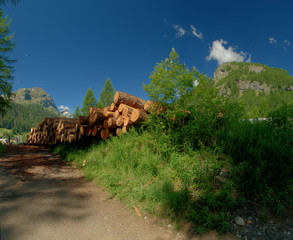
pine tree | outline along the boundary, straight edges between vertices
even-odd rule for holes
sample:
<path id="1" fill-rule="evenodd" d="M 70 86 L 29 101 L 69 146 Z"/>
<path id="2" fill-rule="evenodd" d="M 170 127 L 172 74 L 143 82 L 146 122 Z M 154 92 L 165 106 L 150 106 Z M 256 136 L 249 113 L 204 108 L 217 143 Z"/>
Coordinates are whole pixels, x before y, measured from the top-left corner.
<path id="1" fill-rule="evenodd" d="M 73 118 L 77 118 L 81 115 L 80 110 L 78 105 L 77 104 L 75 111 L 73 115 Z"/>
<path id="2" fill-rule="evenodd" d="M 82 115 L 86 116 L 90 115 L 89 114 L 90 107 L 91 107 L 95 106 L 96 102 L 96 98 L 95 98 L 93 90 L 90 88 L 89 88 L 83 101 L 83 105 L 81 109 L 81 111 Z"/>
<path id="3" fill-rule="evenodd" d="M 100 95 L 99 101 L 97 102 L 96 107 L 102 108 L 108 106 L 110 106 L 113 101 L 114 96 L 116 91 L 113 87 L 113 86 L 109 78 L 105 81 L 104 87 Z"/>
<path id="4" fill-rule="evenodd" d="M 10 21 L 7 21 L 7 16 L 3 18 L 2 17 L 2 10 L 0 10 L 0 114 L 3 114 L 8 106 L 12 95 L 12 87 L 11 80 L 13 79 L 12 72 L 13 74 L 13 69 L 12 64 L 14 61 L 9 59 L 6 55 L 6 53 L 10 51 L 14 48 L 14 44 L 12 41 L 13 35 L 8 36 L 9 33 Z"/>

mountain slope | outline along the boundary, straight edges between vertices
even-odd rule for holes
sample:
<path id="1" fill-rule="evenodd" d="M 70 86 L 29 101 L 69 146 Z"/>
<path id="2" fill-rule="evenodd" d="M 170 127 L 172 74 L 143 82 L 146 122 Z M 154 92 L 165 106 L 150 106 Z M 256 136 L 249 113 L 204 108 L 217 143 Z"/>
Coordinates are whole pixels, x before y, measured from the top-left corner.
<path id="1" fill-rule="evenodd" d="M 52 98 L 46 91 L 41 88 L 28 88 L 20 89 L 14 93 L 15 95 L 11 103 L 10 108 L 8 108 L 4 116 L 0 118 L 0 128 L 12 129 L 13 133 L 21 133 L 30 131 L 31 127 L 36 126 L 37 123 L 42 121 L 46 117 L 55 117 L 60 115 Z"/>
<path id="2" fill-rule="evenodd" d="M 41 88 L 35 87 L 33 88 L 24 88 L 17 90 L 14 94 L 16 95 L 13 99 L 13 101 L 19 104 L 28 104 L 32 103 L 39 104 L 46 109 L 56 113 L 57 115 L 59 112 L 54 102 L 52 97 L 43 89 Z"/>
<path id="3" fill-rule="evenodd" d="M 270 111 L 275 109 L 284 103 L 293 103 L 293 77 L 289 75 L 288 71 L 281 69 L 267 66 L 262 64 L 250 63 L 243 63 L 233 62 L 231 63 L 226 63 L 219 66 L 214 75 L 215 86 L 219 88 L 220 94 L 224 94 L 228 96 L 237 98 L 244 106 L 247 111 L 249 117 L 265 117 Z"/>

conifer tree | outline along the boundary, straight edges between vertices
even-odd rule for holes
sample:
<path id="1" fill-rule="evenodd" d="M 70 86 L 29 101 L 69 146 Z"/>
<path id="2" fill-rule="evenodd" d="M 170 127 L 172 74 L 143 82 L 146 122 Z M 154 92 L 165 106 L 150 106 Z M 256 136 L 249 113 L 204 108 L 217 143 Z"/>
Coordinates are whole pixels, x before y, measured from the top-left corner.
<path id="1" fill-rule="evenodd" d="M 95 98 L 93 90 L 90 88 L 89 88 L 83 101 L 83 105 L 81 109 L 81 111 L 82 115 L 86 116 L 90 115 L 89 114 L 90 107 L 91 107 L 95 106 L 96 102 L 96 98 Z"/>
<path id="2" fill-rule="evenodd" d="M 75 111 L 73 115 L 73 118 L 77 118 L 81 115 L 80 110 L 78 105 L 77 104 Z"/>
<path id="3" fill-rule="evenodd" d="M 102 108 L 108 106 L 110 106 L 113 101 L 114 96 L 116 91 L 113 87 L 113 86 L 109 78 L 105 81 L 104 87 L 100 95 L 99 101 L 97 102 L 96 107 Z"/>
<path id="4" fill-rule="evenodd" d="M 14 48 L 14 44 L 12 41 L 13 35 L 8 36 L 9 32 L 10 22 L 12 21 L 8 21 L 7 16 L 3 18 L 2 17 L 2 11 L 0 8 L 0 114 L 4 114 L 5 110 L 9 104 L 12 94 L 12 86 L 11 81 L 13 78 L 12 74 L 13 72 L 13 68 L 12 63 L 15 61 L 8 59 L 10 58 L 6 56 L 6 53 L 10 51 Z"/>

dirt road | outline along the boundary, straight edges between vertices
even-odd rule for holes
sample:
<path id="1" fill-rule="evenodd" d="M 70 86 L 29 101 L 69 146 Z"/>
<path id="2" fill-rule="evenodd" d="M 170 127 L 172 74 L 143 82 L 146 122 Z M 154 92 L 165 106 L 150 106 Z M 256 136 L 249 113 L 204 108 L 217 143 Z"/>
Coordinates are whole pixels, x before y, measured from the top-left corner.
<path id="1" fill-rule="evenodd" d="M 0 240 L 41 240 L 46 239 L 67 240 L 81 239 L 86 240 L 94 239 L 109 240 L 141 240 L 200 239 L 199 236 L 191 236 L 182 232 L 178 233 L 173 228 L 147 217 L 138 217 L 135 212 L 128 209 L 121 203 L 113 199 L 109 199 L 108 194 L 102 191 L 92 182 L 86 181 L 79 170 L 64 164 L 59 158 L 41 147 L 20 145 L 18 146 L 8 146 L 5 154 L 0 157 Z M 216 232 L 205 235 L 203 239 L 217 239 Z M 222 239 L 232 239 L 228 236 L 223 236 Z"/>

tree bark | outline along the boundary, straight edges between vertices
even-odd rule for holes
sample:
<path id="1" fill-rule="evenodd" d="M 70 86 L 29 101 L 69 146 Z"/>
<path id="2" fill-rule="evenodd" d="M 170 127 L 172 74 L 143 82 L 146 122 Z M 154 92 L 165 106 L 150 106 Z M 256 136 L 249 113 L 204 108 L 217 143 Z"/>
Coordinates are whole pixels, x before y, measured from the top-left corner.
<path id="1" fill-rule="evenodd" d="M 146 102 L 146 100 L 142 99 L 124 92 L 117 91 L 114 96 L 114 102 L 116 105 L 120 105 L 121 103 L 125 104 L 134 108 L 139 108 L 143 109 Z"/>
<path id="2" fill-rule="evenodd" d="M 89 120 L 89 125 L 92 126 L 97 125 L 99 123 L 103 122 L 104 117 L 103 113 L 103 109 L 91 107 L 90 109 Z"/>

